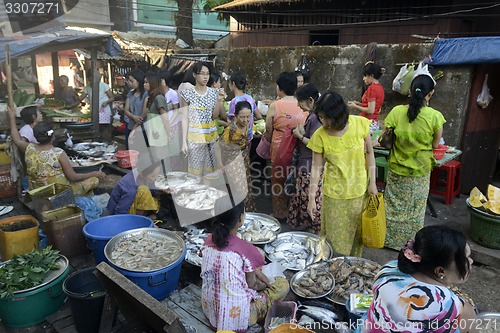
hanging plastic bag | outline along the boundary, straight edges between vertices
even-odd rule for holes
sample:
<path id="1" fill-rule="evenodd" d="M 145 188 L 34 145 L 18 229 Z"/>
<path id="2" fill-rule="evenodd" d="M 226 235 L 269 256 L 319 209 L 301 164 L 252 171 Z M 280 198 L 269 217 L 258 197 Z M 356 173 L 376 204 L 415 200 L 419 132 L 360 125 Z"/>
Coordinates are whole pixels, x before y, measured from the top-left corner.
<path id="1" fill-rule="evenodd" d="M 377 193 L 377 195 L 370 194 L 367 206 L 362 214 L 362 239 L 364 247 L 375 248 L 382 248 L 384 245 L 386 234 L 386 221 L 384 201 L 382 193 Z"/>
<path id="2" fill-rule="evenodd" d="M 481 108 L 486 109 L 489 105 L 491 102 L 493 98 L 490 93 L 487 83 L 488 79 L 488 74 L 486 74 L 485 77 L 483 84 L 482 89 L 476 100 L 477 103 Z"/>
<path id="3" fill-rule="evenodd" d="M 430 77 L 435 85 L 436 85 L 436 81 L 435 80 L 431 74 L 428 69 L 428 65 L 426 63 L 424 66 L 423 62 L 420 62 L 417 68 L 414 72 L 413 77 L 414 78 L 420 75 L 426 75 Z"/>
<path id="4" fill-rule="evenodd" d="M 411 82 L 413 78 L 414 72 L 414 65 L 410 65 L 406 64 L 402 66 L 398 74 L 393 81 L 392 90 L 406 96 L 408 95 Z"/>
<path id="5" fill-rule="evenodd" d="M 310 73 L 309 62 L 305 56 L 306 55 L 302 55 L 295 68 L 296 73 L 297 72 L 301 72 L 304 78 L 304 79 L 308 79 L 310 77 Z"/>
<path id="6" fill-rule="evenodd" d="M 264 132 L 261 137 L 261 139 L 256 149 L 256 153 L 262 158 L 268 160 L 270 159 L 270 142 L 265 138 L 265 134 L 267 133 Z"/>

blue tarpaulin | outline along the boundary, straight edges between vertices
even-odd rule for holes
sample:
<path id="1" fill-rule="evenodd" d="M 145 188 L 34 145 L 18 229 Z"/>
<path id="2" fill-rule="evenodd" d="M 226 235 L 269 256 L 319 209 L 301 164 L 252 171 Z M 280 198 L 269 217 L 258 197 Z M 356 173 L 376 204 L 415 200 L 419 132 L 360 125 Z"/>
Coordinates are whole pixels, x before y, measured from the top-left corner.
<path id="1" fill-rule="evenodd" d="M 475 64 L 500 63 L 500 37 L 472 37 L 469 38 L 438 39 L 435 43 L 432 56 L 432 65 L 452 65 Z"/>

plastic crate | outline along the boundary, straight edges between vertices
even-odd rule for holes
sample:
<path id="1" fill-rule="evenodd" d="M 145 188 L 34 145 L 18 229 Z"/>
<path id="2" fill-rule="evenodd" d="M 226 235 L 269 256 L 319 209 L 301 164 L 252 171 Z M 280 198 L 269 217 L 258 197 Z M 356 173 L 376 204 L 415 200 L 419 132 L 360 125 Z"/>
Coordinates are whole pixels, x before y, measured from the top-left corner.
<path id="1" fill-rule="evenodd" d="M 277 302 L 273 303 L 272 307 L 268 312 L 266 316 L 264 325 L 265 333 L 269 333 L 274 327 L 268 327 L 271 323 L 272 318 L 285 318 L 285 323 L 289 323 L 295 320 L 296 313 L 297 309 L 297 304 L 292 301 L 285 301 L 283 302 Z"/>
<path id="2" fill-rule="evenodd" d="M 73 204 L 76 204 L 73 192 L 71 186 L 67 185 L 59 184 L 56 183 L 48 185 L 29 191 L 30 196 L 32 201 L 32 206 L 35 211 L 39 213 Z"/>

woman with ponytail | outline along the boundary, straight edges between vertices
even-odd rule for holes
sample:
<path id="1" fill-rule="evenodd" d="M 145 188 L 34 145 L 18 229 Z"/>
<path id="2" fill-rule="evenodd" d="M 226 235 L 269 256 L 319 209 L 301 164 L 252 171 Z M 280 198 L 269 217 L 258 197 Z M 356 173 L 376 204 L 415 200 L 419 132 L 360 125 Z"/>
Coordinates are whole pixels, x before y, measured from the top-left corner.
<path id="1" fill-rule="evenodd" d="M 385 119 L 385 128 L 393 128 L 396 138 L 388 159 L 389 172 L 388 170 L 386 189 L 384 194 L 386 210 L 387 234 L 385 246 L 394 249 L 398 249 L 419 230 L 424 227 L 424 221 L 426 206 L 430 183 L 430 174 L 436 163 L 433 153 L 433 148 L 437 148 L 442 136 L 443 125 L 446 121 L 441 113 L 429 106 L 429 102 L 434 92 L 435 83 L 431 76 L 425 75 L 419 75 L 413 79 L 410 88 L 410 105 L 401 105 L 394 107 Z"/>
<path id="2" fill-rule="evenodd" d="M 466 282 L 469 277 L 473 261 L 470 257 L 471 251 L 464 235 L 460 232 L 449 227 L 436 225 L 425 227 L 416 233 L 414 240 L 407 240 L 399 252 L 398 260 L 388 262 L 377 275 L 373 284 L 373 292 L 374 298 L 364 318 L 363 324 L 358 326 L 356 333 L 386 333 L 447 332 L 453 333 L 475 332 L 476 324 L 476 316 L 473 306 L 452 291 L 449 286 Z"/>
<path id="3" fill-rule="evenodd" d="M 272 283 L 260 269 L 265 263 L 263 256 L 255 246 L 239 238 L 236 233 L 245 220 L 244 201 L 232 206 L 230 200 L 227 196 L 217 200 L 214 208 L 217 215 L 213 222 L 213 232 L 207 239 L 202 249 L 203 260 L 201 274 L 202 280 L 202 308 L 211 325 L 214 330 L 231 330 L 237 332 L 245 332 L 249 326 L 264 319 L 273 302 L 282 301 L 289 291 L 288 281 L 282 277 L 276 277 Z"/>
<path id="4" fill-rule="evenodd" d="M 309 200 L 309 187 L 311 175 L 312 159 L 312 150 L 306 147 L 311 137 L 316 130 L 322 126 L 318 118 L 317 114 L 313 112 L 315 102 L 320 98 L 320 93 L 313 83 L 307 83 L 297 88 L 295 95 L 299 106 L 303 111 L 309 113 L 307 117 L 304 125 L 298 125 L 291 133 L 297 138 L 298 150 L 298 159 L 296 165 L 290 166 L 296 169 L 295 192 L 291 198 L 289 204 L 289 214 L 287 219 L 287 223 L 296 229 L 309 231 L 315 233 L 319 233 L 321 226 L 321 180 L 318 186 L 315 197 L 316 201 L 316 208 L 318 212 L 313 219 L 307 211 Z"/>

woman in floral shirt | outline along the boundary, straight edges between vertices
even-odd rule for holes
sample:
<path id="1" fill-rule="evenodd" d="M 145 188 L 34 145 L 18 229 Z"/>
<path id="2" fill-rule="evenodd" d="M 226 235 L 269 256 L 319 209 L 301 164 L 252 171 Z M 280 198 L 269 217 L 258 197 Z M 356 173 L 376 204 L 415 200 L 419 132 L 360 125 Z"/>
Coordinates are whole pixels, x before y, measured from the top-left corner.
<path id="1" fill-rule="evenodd" d="M 258 269 L 265 264 L 265 260 L 255 246 L 237 237 L 237 229 L 242 226 L 245 216 L 243 201 L 233 207 L 227 196 L 216 201 L 215 212 L 223 212 L 213 221 L 213 232 L 207 239 L 202 249 L 203 259 L 201 274 L 202 280 L 202 308 L 212 327 L 216 330 L 232 330 L 236 332 L 245 332 L 248 327 L 264 319 L 273 302 L 283 300 L 289 290 L 288 281 L 282 277 L 276 277 L 273 283 Z"/>

